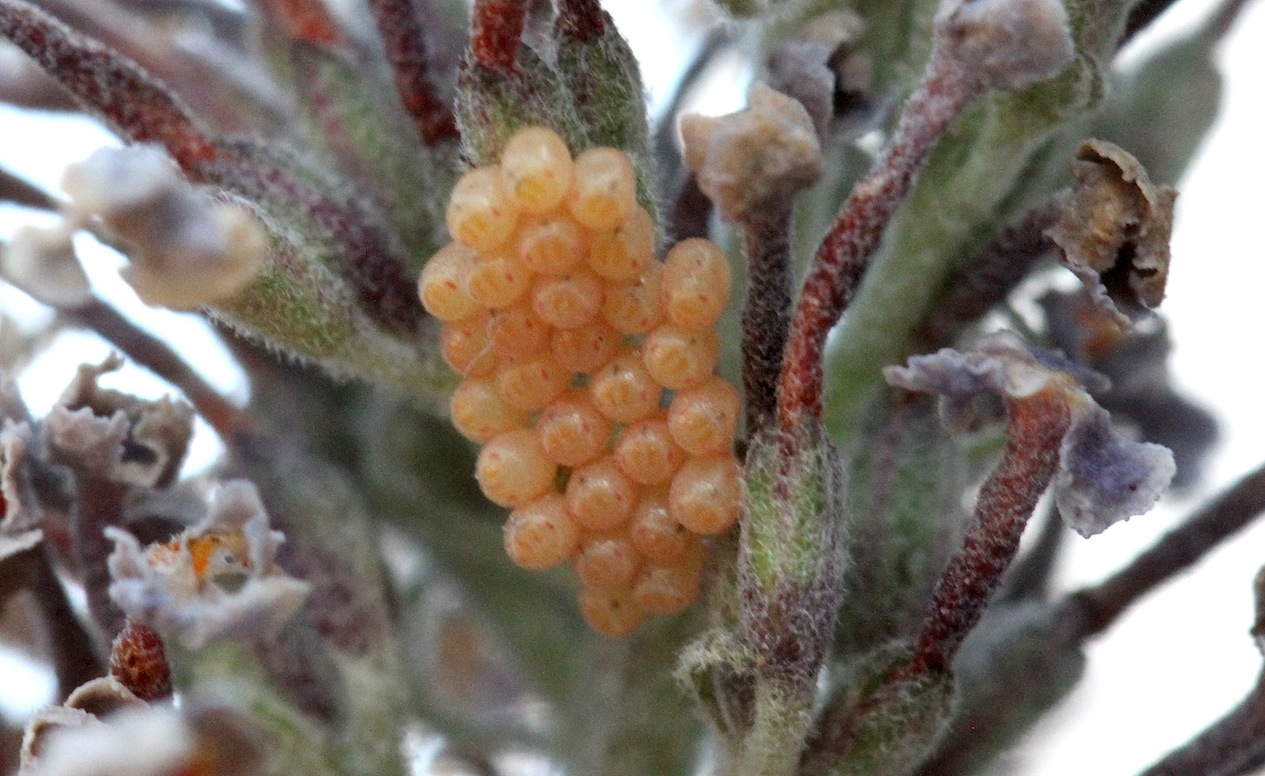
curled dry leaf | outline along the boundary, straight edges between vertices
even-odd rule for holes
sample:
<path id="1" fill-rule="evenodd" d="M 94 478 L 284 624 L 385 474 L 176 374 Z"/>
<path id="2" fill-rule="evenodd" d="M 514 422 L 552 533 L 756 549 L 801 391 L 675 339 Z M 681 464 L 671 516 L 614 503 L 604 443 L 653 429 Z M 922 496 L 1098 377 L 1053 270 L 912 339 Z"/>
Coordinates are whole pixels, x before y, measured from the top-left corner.
<path id="1" fill-rule="evenodd" d="M 1090 139 L 1083 143 L 1071 168 L 1076 182 L 1060 218 L 1046 233 L 1062 253 L 1063 263 L 1082 280 L 1098 308 L 1112 315 L 1119 324 L 1126 325 L 1160 304 L 1164 295 L 1170 260 L 1169 240 L 1171 235 L 1176 189 L 1154 185 L 1135 157 L 1110 142 Z"/>

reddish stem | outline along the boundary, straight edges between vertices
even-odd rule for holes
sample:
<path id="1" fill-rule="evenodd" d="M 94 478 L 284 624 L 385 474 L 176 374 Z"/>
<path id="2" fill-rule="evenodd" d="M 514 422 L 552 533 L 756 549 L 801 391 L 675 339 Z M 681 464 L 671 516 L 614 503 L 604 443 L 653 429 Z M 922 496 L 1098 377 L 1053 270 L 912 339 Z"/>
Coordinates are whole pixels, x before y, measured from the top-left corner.
<path id="1" fill-rule="evenodd" d="M 1008 401 L 1007 443 L 1002 458 L 981 487 L 972 521 L 959 552 L 952 557 L 936 585 L 926 619 L 916 645 L 915 656 L 902 672 L 905 677 L 947 670 L 962 641 L 979 620 L 991 596 L 1018 551 L 1020 537 L 1039 500 L 1057 471 L 1060 443 L 1072 420 L 1065 393 L 1057 387 L 1047 387 L 1036 394 Z"/>
<path id="2" fill-rule="evenodd" d="M 815 420 L 822 416 L 823 351 L 827 336 L 845 310 L 859 280 L 880 243 L 886 225 L 908 193 L 914 175 L 951 121 L 985 88 L 949 58 L 934 51 L 919 86 L 907 104 L 886 153 L 846 199 L 833 226 L 823 240 L 808 271 L 799 300 L 794 311 L 778 389 L 778 425 L 785 432 L 792 432 L 802 424 L 805 414 Z"/>
<path id="3" fill-rule="evenodd" d="M 600 3 L 596 0 L 558 0 L 558 28 L 563 35 L 581 42 L 589 42 L 599 38 L 605 33 L 605 22 Z"/>
<path id="4" fill-rule="evenodd" d="M 406 110 L 413 119 L 425 143 L 432 146 L 459 136 L 452 108 L 438 93 L 430 72 L 431 66 L 425 44 L 425 32 L 411 2 L 407 0 L 370 0 L 369 5 L 394 76 L 397 92 Z"/>
<path id="5" fill-rule="evenodd" d="M 133 62 L 98 42 L 76 32 L 42 10 L 21 0 L 0 0 L 0 32 L 53 76 L 78 99 L 96 109 L 109 124 L 134 142 L 154 142 L 162 144 L 182 168 L 188 169 L 211 159 L 217 154 L 213 141 L 191 117 L 187 108 L 166 86 L 153 78 Z"/>
<path id="6" fill-rule="evenodd" d="M 791 303 L 792 278 L 790 236 L 792 211 L 789 205 L 743 223 L 748 268 L 748 291 L 742 314 L 742 375 L 746 408 L 746 429 L 749 437 L 767 427 L 775 415 L 778 380 L 783 361 Z"/>
<path id="7" fill-rule="evenodd" d="M 504 74 L 514 73 L 517 68 L 517 53 L 525 21 L 526 0 L 476 0 L 472 11 L 470 49 L 475 61 L 487 69 Z"/>

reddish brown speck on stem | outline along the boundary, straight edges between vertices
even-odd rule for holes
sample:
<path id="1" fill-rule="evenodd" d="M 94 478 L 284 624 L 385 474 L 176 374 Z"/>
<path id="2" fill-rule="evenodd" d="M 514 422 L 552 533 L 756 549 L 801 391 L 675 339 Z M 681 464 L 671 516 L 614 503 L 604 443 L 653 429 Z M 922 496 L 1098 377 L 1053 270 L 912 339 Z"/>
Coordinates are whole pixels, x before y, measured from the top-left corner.
<path id="1" fill-rule="evenodd" d="M 902 673 L 907 676 L 947 671 L 959 646 L 981 616 L 991 596 L 1017 552 L 1022 532 L 1058 467 L 1060 444 L 1072 420 L 1066 392 L 1058 385 L 1048 387 L 1031 396 L 1009 400 L 1007 442 L 1002 458 L 981 487 L 972 521 L 960 550 L 949 562 L 936 585 L 928 613 L 917 642 L 915 656 Z"/>
<path id="2" fill-rule="evenodd" d="M 526 0 L 476 0 L 472 11 L 470 49 L 475 62 L 492 71 L 507 74 L 514 72 L 517 67 L 517 53 L 524 25 L 526 9 Z"/>
<path id="3" fill-rule="evenodd" d="M 264 10 L 282 29 L 285 35 L 294 40 L 329 49 L 340 49 L 344 41 L 344 36 L 325 5 L 318 0 L 264 0 L 260 3 Z"/>
<path id="4" fill-rule="evenodd" d="M 956 62 L 934 52 L 920 85 L 907 104 L 888 150 L 845 201 L 835 223 L 821 244 L 810 267 L 793 314 L 778 390 L 778 427 L 792 433 L 806 416 L 818 420 L 822 414 L 822 359 L 826 338 L 845 310 L 868 263 L 878 247 L 886 225 L 908 192 L 914 175 L 951 121 L 985 88 L 980 82 L 966 74 Z"/>

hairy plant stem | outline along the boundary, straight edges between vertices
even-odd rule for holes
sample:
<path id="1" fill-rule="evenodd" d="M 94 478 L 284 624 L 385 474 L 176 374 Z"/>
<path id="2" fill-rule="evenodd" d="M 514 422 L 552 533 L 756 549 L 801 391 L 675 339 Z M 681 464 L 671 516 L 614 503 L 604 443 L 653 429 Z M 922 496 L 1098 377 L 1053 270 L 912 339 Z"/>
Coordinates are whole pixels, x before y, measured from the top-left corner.
<path id="1" fill-rule="evenodd" d="M 796 680 L 787 682 L 772 676 L 763 676 L 756 680 L 753 705 L 754 715 L 751 729 L 744 738 L 742 752 L 736 764 L 735 776 L 789 776 L 798 772 L 801 751 L 812 721 L 809 711 L 812 705 L 811 691 L 806 698 L 804 683 Z"/>
<path id="2" fill-rule="evenodd" d="M 369 8 L 384 45 L 386 57 L 391 66 L 397 92 L 406 111 L 413 120 L 424 142 L 431 146 L 458 138 L 458 133 L 451 105 L 439 95 L 432 76 L 430 60 L 425 44 L 425 32 L 411 0 L 369 0 Z"/>
<path id="3" fill-rule="evenodd" d="M 41 553 L 31 587 L 41 619 L 47 632 L 52 665 L 57 682 L 57 700 L 63 700 L 77 687 L 103 673 L 104 664 L 94 646 L 92 637 L 77 618 L 53 567 L 48 553 Z"/>
<path id="4" fill-rule="evenodd" d="M 952 345 L 955 338 L 966 327 L 975 322 L 1003 300 L 1025 278 L 1051 245 L 1043 232 L 1054 224 L 1062 205 L 1062 199 L 1057 196 L 1021 214 L 970 262 L 946 282 L 946 293 L 930 313 L 915 336 L 910 349 L 915 353 L 924 353 Z"/>
<path id="5" fill-rule="evenodd" d="M 491 71 L 507 75 L 514 73 L 517 69 L 517 54 L 524 25 L 527 7 L 525 0 L 476 0 L 472 9 L 471 24 L 470 51 L 475 62 Z"/>
<path id="6" fill-rule="evenodd" d="M 1052 502 L 1045 511 L 1037 535 L 1030 548 L 1011 568 L 1004 582 L 1004 592 L 999 598 L 1014 602 L 1027 599 L 1042 600 L 1047 598 L 1052 574 L 1068 531 L 1056 506 Z"/>
<path id="7" fill-rule="evenodd" d="M 1058 467 L 1060 443 L 1069 426 L 1072 414 L 1065 393 L 1057 387 L 1048 387 L 1030 396 L 1009 400 L 1007 442 L 999 463 L 985 481 L 977 498 L 974 517 L 964 538 L 962 549 L 951 558 L 934 590 L 926 619 L 917 640 L 914 656 L 903 673 L 907 676 L 947 672 L 963 640 L 979 620 L 1001 578 L 1018 551 L 1020 537 L 1036 505 Z"/>
<path id="8" fill-rule="evenodd" d="M 776 412 L 778 378 L 782 367 L 790 316 L 792 275 L 790 249 L 792 206 L 786 203 L 771 212 L 764 212 L 742 224 L 748 267 L 748 290 L 742 313 L 742 373 L 746 410 L 746 429 L 749 436 L 757 433 L 772 421 Z"/>
<path id="9" fill-rule="evenodd" d="M 800 427 L 805 417 L 821 419 L 823 407 L 823 351 L 827 336 L 842 315 L 891 218 L 909 191 L 913 176 L 952 120 L 985 89 L 961 65 L 936 49 L 933 53 L 919 86 L 908 101 L 887 151 L 844 202 L 835 223 L 823 240 L 808 271 L 790 325 L 784 364 L 778 388 L 777 427 L 789 433 Z"/>
<path id="10" fill-rule="evenodd" d="M 604 34 L 606 24 L 599 0 L 557 0 L 557 22 L 559 31 L 565 36 L 583 43 L 591 42 L 598 39 Z"/>

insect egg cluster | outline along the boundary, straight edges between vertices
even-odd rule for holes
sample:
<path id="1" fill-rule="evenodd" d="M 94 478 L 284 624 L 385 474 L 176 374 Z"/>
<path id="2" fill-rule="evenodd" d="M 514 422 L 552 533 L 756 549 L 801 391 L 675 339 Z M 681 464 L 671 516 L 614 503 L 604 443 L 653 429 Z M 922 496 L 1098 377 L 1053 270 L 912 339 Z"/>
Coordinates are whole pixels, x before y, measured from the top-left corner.
<path id="1" fill-rule="evenodd" d="M 427 263 L 418 285 L 425 308 L 444 323 L 441 341 L 444 358 L 463 378 L 450 400 L 452 422 L 463 435 L 482 446 L 475 473 L 484 495 L 511 510 L 504 531 L 506 554 L 524 569 L 543 570 L 570 562 L 581 583 L 580 609 L 594 630 L 613 637 L 632 633 L 645 615 L 679 613 L 698 597 L 706 555 L 702 536 L 724 532 L 737 520 L 741 493 L 740 468 L 732 449 L 741 406 L 737 390 L 714 372 L 720 351 L 715 323 L 728 302 L 731 277 L 726 255 L 708 240 L 689 239 L 675 245 L 661 263 L 655 256 L 655 226 L 649 213 L 637 203 L 634 170 L 626 154 L 614 148 L 590 148 L 573 158 L 563 140 L 549 128 L 531 127 L 520 131 L 507 142 L 498 165 L 471 169 L 455 186 L 446 215 L 452 240 Z"/>

